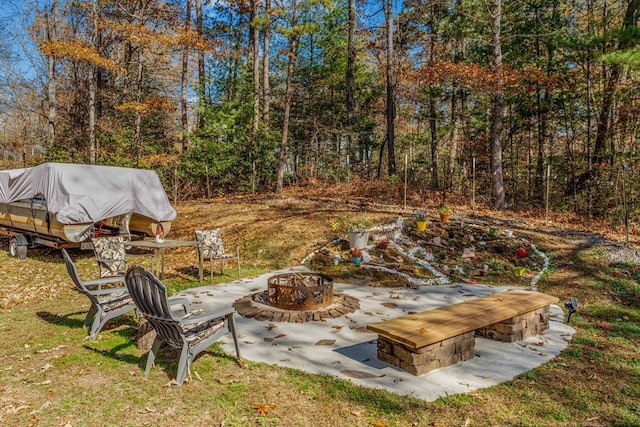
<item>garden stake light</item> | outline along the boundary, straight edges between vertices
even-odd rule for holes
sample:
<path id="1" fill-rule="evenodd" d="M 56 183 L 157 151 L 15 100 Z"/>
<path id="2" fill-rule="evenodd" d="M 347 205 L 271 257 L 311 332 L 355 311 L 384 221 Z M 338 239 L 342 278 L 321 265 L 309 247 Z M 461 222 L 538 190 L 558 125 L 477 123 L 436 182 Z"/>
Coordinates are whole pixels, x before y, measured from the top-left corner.
<path id="1" fill-rule="evenodd" d="M 565 302 L 565 307 L 568 311 L 567 324 L 568 322 L 569 324 L 571 315 L 577 311 L 578 305 L 578 301 L 575 297 L 571 297 L 569 301 Z"/>

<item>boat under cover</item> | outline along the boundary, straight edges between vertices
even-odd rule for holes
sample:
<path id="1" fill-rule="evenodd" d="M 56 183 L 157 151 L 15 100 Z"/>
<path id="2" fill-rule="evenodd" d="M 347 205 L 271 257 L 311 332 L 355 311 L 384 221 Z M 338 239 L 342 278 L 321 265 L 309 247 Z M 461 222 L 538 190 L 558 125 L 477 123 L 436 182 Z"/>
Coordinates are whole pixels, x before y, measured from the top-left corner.
<path id="1" fill-rule="evenodd" d="M 167 235 L 176 216 L 176 211 L 170 204 L 159 177 L 154 171 L 119 167 L 57 163 L 46 163 L 30 168 L 0 171 L 0 226 L 53 237 L 69 242 L 82 242 L 94 237 L 97 233 L 112 234 L 140 234 L 155 236 L 161 224 L 163 234 Z"/>

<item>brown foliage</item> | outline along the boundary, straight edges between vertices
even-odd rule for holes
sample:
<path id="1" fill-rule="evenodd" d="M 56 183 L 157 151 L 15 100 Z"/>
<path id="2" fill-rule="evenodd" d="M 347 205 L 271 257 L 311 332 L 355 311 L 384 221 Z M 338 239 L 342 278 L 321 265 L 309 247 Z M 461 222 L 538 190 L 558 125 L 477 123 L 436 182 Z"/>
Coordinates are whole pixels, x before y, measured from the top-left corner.
<path id="1" fill-rule="evenodd" d="M 533 84 L 539 83 L 554 84 L 560 84 L 560 78 L 549 76 L 541 70 L 534 68 L 523 70 L 517 70 L 506 65 L 496 68 L 491 68 L 472 63 L 455 63 L 448 61 L 437 61 L 424 66 L 416 70 L 406 72 L 404 77 L 411 81 L 418 81 L 422 84 L 452 84 L 483 92 L 489 92 L 500 89 L 515 93 L 525 91 Z"/>
<path id="2" fill-rule="evenodd" d="M 48 57 L 58 59 L 69 59 L 75 61 L 81 61 L 89 63 L 101 68 L 116 72 L 123 72 L 124 70 L 118 63 L 110 59 L 100 56 L 96 49 L 81 41 L 68 41 L 55 40 L 51 41 L 43 41 L 39 43 L 38 48 Z"/>

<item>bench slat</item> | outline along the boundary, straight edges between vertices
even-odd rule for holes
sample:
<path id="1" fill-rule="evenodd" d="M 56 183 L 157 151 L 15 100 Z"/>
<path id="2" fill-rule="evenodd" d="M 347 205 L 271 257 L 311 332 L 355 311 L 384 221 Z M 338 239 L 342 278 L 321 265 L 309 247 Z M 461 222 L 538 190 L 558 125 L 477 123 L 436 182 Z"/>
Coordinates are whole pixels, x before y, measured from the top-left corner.
<path id="1" fill-rule="evenodd" d="M 510 290 L 479 298 L 385 321 L 368 325 L 367 329 L 393 340 L 403 343 L 411 348 L 419 348 L 474 330 L 556 303 L 559 298 L 538 292 L 519 290 Z"/>

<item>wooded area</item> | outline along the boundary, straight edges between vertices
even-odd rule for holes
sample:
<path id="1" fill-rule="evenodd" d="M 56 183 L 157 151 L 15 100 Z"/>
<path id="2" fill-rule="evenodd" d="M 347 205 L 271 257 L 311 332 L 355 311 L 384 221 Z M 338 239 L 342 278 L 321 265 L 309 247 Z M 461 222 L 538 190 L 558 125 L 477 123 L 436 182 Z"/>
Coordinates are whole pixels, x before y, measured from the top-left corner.
<path id="1" fill-rule="evenodd" d="M 481 200 L 498 208 L 544 206 L 548 183 L 552 208 L 622 223 L 624 196 L 634 218 L 640 211 L 635 205 L 640 189 L 637 155 L 640 61 L 638 20 L 640 1 L 575 0 L 437 1 L 362 1 L 256 0 L 221 2 L 202 0 L 95 0 L 84 2 L 50 0 L 15 2 L 4 0 L 0 35 L 0 119 L 3 168 L 28 165 L 46 160 L 154 168 L 171 188 L 181 181 L 179 199 L 242 191 L 281 191 L 290 181 L 331 183 L 354 175 L 395 185 L 407 176 L 411 185 L 471 198 L 472 181 Z"/>

